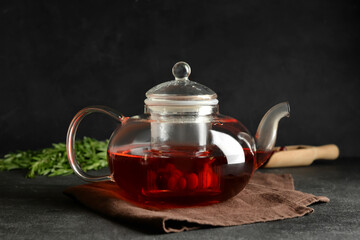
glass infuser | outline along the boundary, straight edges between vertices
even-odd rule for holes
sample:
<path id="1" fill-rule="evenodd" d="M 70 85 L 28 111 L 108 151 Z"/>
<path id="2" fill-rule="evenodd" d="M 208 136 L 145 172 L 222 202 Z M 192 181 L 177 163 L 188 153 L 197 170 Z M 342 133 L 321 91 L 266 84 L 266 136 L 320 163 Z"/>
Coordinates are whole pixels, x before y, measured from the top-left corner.
<path id="1" fill-rule="evenodd" d="M 141 207 L 154 208 L 169 208 L 204 205 L 221 202 L 238 194 L 245 186 L 256 169 L 260 167 L 272 154 L 276 139 L 278 123 L 281 118 L 289 116 L 290 108 L 287 102 L 280 103 L 271 108 L 263 117 L 258 128 L 254 139 L 248 131 L 239 121 L 231 117 L 219 114 L 218 102 L 216 93 L 207 87 L 188 79 L 191 72 L 190 66 L 184 62 L 177 62 L 172 69 L 175 80 L 162 83 L 152 88 L 146 93 L 145 108 L 144 114 L 131 117 L 126 117 L 107 107 L 101 106 L 95 106 L 84 108 L 76 114 L 69 127 L 67 137 L 67 151 L 70 164 L 75 173 L 84 180 L 89 182 L 109 180 L 116 182 L 119 187 L 119 195 L 124 199 Z M 120 123 L 110 138 L 108 148 L 108 161 L 111 174 L 107 176 L 92 176 L 82 171 L 76 159 L 74 148 L 76 131 L 81 120 L 89 114 L 96 112 L 105 113 Z"/>

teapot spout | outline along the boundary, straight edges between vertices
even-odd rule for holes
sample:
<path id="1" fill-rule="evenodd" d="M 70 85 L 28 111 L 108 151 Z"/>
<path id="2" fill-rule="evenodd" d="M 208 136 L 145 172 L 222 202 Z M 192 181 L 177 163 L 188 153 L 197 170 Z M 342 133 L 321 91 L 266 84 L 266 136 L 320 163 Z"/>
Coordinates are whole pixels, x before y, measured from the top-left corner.
<path id="1" fill-rule="evenodd" d="M 278 125 L 279 121 L 284 117 L 290 117 L 290 106 L 288 102 L 282 102 L 272 107 L 263 117 L 258 127 L 255 138 L 256 142 L 257 150 L 257 162 L 259 167 L 271 156 L 273 148 L 275 144 L 277 135 Z"/>

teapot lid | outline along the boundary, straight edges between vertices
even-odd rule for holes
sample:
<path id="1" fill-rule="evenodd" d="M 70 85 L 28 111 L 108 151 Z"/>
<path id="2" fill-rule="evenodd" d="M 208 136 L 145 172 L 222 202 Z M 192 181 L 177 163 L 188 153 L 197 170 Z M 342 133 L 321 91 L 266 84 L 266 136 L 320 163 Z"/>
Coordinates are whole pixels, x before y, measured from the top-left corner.
<path id="1" fill-rule="evenodd" d="M 217 105 L 218 101 L 217 99 L 217 95 L 214 91 L 207 87 L 203 85 L 193 81 L 189 80 L 189 76 L 191 72 L 190 66 L 185 62 L 178 62 L 173 66 L 172 70 L 175 80 L 165 82 L 155 86 L 146 92 L 146 96 L 145 105 L 170 105 L 174 106 L 175 105 L 179 106 L 184 105 L 188 106 L 191 105 Z"/>

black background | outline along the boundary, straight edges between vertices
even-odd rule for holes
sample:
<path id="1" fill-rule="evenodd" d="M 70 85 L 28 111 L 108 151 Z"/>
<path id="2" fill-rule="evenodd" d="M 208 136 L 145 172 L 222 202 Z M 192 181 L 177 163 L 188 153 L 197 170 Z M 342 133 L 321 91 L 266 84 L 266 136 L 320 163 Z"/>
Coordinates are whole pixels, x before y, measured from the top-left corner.
<path id="1" fill-rule="evenodd" d="M 188 62 L 192 68 L 191 80 L 204 84 L 217 92 L 220 102 L 220 112 L 237 118 L 254 133 L 263 114 L 272 106 L 279 102 L 289 100 L 291 107 L 291 118 L 281 120 L 277 145 L 303 144 L 316 145 L 335 143 L 339 145 L 343 156 L 359 156 L 360 116 L 360 74 L 359 1 L 288 1 L 236 1 L 140 1 L 15 1 L 1 4 L 0 19 L 0 154 L 19 149 L 35 149 L 49 146 L 54 142 L 64 142 L 68 125 L 78 110 L 89 105 L 107 105 L 129 116 L 143 112 L 143 102 L 146 91 L 155 85 L 172 79 L 171 69 L 174 63 L 181 60 Z M 95 115 L 88 118 L 80 128 L 79 134 L 103 139 L 109 137 L 116 124 L 105 116 Z"/>

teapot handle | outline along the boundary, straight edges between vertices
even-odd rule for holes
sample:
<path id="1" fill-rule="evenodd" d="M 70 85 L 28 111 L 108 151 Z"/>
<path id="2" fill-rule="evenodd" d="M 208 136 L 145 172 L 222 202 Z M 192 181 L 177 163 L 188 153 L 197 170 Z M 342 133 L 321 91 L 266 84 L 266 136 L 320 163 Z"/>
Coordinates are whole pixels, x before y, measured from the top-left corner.
<path id="1" fill-rule="evenodd" d="M 84 172 L 79 165 L 76 158 L 75 153 L 75 142 L 76 132 L 79 125 L 82 120 L 88 115 L 92 113 L 98 112 L 99 113 L 103 113 L 113 118 L 121 123 L 124 118 L 124 116 L 118 113 L 114 110 L 108 107 L 104 106 L 91 106 L 81 109 L 75 116 L 72 120 L 69 126 L 67 134 L 66 142 L 67 152 L 68 158 L 70 165 L 76 174 L 77 175 L 84 180 L 90 182 L 102 181 L 107 180 L 111 180 L 111 176 L 92 176 Z"/>

